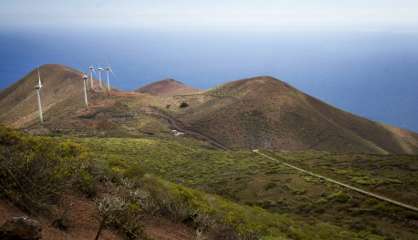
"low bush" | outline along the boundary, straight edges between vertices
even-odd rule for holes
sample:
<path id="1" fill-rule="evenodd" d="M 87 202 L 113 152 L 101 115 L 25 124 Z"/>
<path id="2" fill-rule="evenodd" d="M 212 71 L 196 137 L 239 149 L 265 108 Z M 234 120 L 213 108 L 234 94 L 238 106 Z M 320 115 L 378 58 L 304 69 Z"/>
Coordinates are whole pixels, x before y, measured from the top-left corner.
<path id="1" fill-rule="evenodd" d="M 306 225 L 285 215 L 275 214 L 269 212 L 261 208 L 242 205 L 229 201 L 218 196 L 205 193 L 165 181 L 159 178 L 149 175 L 145 175 L 134 188 L 137 192 L 135 195 L 139 205 L 145 211 L 170 217 L 174 220 L 192 225 L 196 228 L 205 232 L 210 236 L 221 236 L 225 239 L 241 239 L 245 240 L 262 239 L 351 239 L 367 239 L 375 237 L 373 235 L 361 236 L 332 225 L 326 224 L 318 224 Z"/>
<path id="2" fill-rule="evenodd" d="M 341 203 L 346 203 L 350 201 L 351 199 L 351 197 L 347 194 L 341 191 L 337 191 L 339 192 L 336 192 L 332 194 L 327 197 L 330 200 L 335 201 Z"/>
<path id="3" fill-rule="evenodd" d="M 144 233 L 143 226 L 141 223 L 142 211 L 140 207 L 137 202 L 133 202 L 132 199 L 119 192 L 117 192 L 111 195 L 109 194 L 96 201 L 97 206 L 101 217 L 102 217 L 98 232 L 96 238 L 98 239 L 100 235 L 103 228 L 106 227 L 116 229 L 124 238 L 129 240 L 140 239 L 146 239 Z"/>
<path id="4" fill-rule="evenodd" d="M 184 102 L 182 102 L 179 107 L 182 108 L 186 108 L 190 105 L 188 103 Z"/>
<path id="5" fill-rule="evenodd" d="M 7 198 L 19 207 L 29 212 L 34 212 L 48 209 L 50 205 L 56 203 L 61 193 L 66 187 L 77 186 L 83 190 L 92 189 L 93 180 L 87 170 L 89 164 L 85 157 L 85 152 L 81 146 L 69 141 L 63 141 L 57 142 L 50 138 L 30 136 L 19 132 L 2 127 L 0 127 L 0 195 Z"/>

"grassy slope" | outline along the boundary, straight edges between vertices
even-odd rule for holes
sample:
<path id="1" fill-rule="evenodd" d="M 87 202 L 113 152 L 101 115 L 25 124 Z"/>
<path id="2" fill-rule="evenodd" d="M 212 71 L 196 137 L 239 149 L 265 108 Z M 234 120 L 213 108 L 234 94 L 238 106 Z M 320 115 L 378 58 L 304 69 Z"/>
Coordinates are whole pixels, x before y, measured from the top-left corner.
<path id="1" fill-rule="evenodd" d="M 261 208 L 248 206 L 232 202 L 219 196 L 208 194 L 160 179 L 148 174 L 142 175 L 132 162 L 127 166 L 123 166 L 122 160 L 106 159 L 106 152 L 89 154 L 90 145 L 105 142 L 94 142 L 88 139 L 79 139 L 80 143 L 87 144 L 86 149 L 70 140 L 44 137 L 33 137 L 5 129 L 0 127 L 0 162 L 3 166 L 0 171 L 1 179 L 0 198 L 6 197 L 20 207 L 24 206 L 26 210 L 36 214 L 53 207 L 66 191 L 81 191 L 85 193 L 98 190 L 92 189 L 99 183 L 97 179 L 113 179 L 111 185 L 107 185 L 109 193 L 114 189 L 115 196 L 128 201 L 126 207 L 121 209 L 123 216 L 140 215 L 149 210 L 156 210 L 173 221 L 190 222 L 198 226 L 213 229 L 220 229 L 215 226 L 225 226 L 237 233 L 240 239 L 347 239 L 382 239 L 366 232 L 355 233 L 336 226 L 318 221 L 313 223 L 303 221 L 294 217 L 270 212 Z M 122 222 L 117 221 L 112 223 L 116 230 L 125 231 L 132 220 L 121 218 Z M 152 140 L 142 140 L 144 144 L 149 146 L 153 144 Z M 114 139 L 110 139 L 110 144 L 115 143 L 114 147 L 119 147 Z M 94 173 L 91 168 L 97 169 L 98 173 Z M 111 186 L 119 183 L 119 187 Z M 43 177 L 38 176 L 43 173 Z"/>
<path id="2" fill-rule="evenodd" d="M 93 150 L 94 156 L 104 164 L 117 171 L 123 172 L 139 164 L 140 168 L 171 181 L 212 193 L 218 194 L 242 204 L 261 207 L 271 212 L 289 214 L 292 218 L 314 223 L 329 222 L 357 232 L 372 232 L 376 234 L 397 239 L 414 239 L 418 233 L 415 225 L 418 218 L 417 214 L 363 196 L 297 173 L 275 162 L 262 158 L 247 151 L 231 151 L 227 152 L 212 150 L 202 147 L 195 141 L 186 139 L 166 140 L 147 138 L 136 139 L 118 138 L 101 139 L 93 138 L 75 139 Z M 393 198 L 413 204 L 418 194 L 417 190 L 418 183 L 415 177 L 417 157 L 411 156 L 349 155 L 335 155 L 322 152 L 301 152 L 297 153 L 276 153 L 292 162 L 354 185 L 384 194 Z M 379 164 L 383 168 L 376 168 Z"/>

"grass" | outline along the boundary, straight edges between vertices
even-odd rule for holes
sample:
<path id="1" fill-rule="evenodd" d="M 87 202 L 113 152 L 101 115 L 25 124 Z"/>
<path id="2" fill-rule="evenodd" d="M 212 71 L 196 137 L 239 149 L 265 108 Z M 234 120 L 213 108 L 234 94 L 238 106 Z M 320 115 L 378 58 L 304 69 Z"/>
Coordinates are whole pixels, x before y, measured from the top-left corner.
<path id="1" fill-rule="evenodd" d="M 85 153 L 85 149 L 78 144 L 70 141 L 64 141 L 56 142 L 49 138 L 43 137 L 35 137 L 22 134 L 19 132 L 7 129 L 0 126 L 0 196 L 8 199 L 24 210 L 32 213 L 43 211 L 48 211 L 51 204 L 55 204 L 62 193 L 66 189 L 76 188 L 86 193 L 92 193 L 93 183 L 92 178 L 88 171 L 89 162 Z"/>
<path id="2" fill-rule="evenodd" d="M 142 138 L 138 139 L 120 138 L 76 138 L 75 141 L 91 149 L 92 158 L 122 174 L 135 171 L 151 173 L 166 180 L 212 194 L 220 195 L 232 201 L 251 206 L 263 208 L 272 213 L 284 214 L 312 222 L 328 222 L 347 229 L 356 230 L 357 222 L 362 222 L 361 230 L 390 238 L 414 239 L 418 232 L 410 223 L 418 219 L 418 215 L 381 202 L 367 203 L 368 198 L 314 178 L 296 172 L 270 160 L 258 156 L 248 151 L 219 151 L 207 148 L 192 140 L 183 138 L 173 139 Z M 408 156 L 350 155 L 334 155 L 324 152 L 309 151 L 292 153 L 270 153 L 279 155 L 288 161 L 319 173 L 389 196 L 402 196 L 401 200 L 416 199 L 418 186 L 415 178 L 408 167 L 418 157 Z M 396 163 L 397 168 L 389 169 L 384 166 Z M 367 184 L 356 183 L 356 178 L 364 180 Z M 374 168 L 382 163 L 383 168 Z M 402 191 L 409 188 L 409 192 Z M 380 179 L 378 183 L 374 179 Z M 383 193 L 380 189 L 386 189 Z"/>
<path id="3" fill-rule="evenodd" d="M 245 240 L 270 239 L 380 239 L 376 235 L 369 233 L 356 233 L 337 226 L 319 221 L 308 223 L 302 219 L 283 214 L 274 213 L 263 208 L 237 203 L 215 194 L 210 194 L 174 183 L 149 174 L 137 164 L 129 160 L 137 150 L 139 145 L 143 146 L 144 156 L 146 151 L 158 146 L 161 158 L 167 154 L 173 159 L 182 158 L 183 154 L 173 154 L 173 150 L 182 144 L 170 142 L 159 142 L 152 139 L 136 139 L 128 145 L 124 139 L 110 139 L 108 146 L 102 139 L 78 139 L 79 144 L 71 140 L 59 138 L 33 137 L 9 130 L 1 128 L 0 137 L 1 163 L 3 167 L 1 173 L 2 189 L 0 193 L 7 197 L 21 208 L 21 198 L 13 198 L 13 196 L 24 196 L 23 200 L 28 200 L 52 207 L 55 203 L 47 201 L 51 198 L 59 198 L 64 191 L 74 190 L 80 191 L 84 188 L 73 188 L 73 184 L 81 182 L 92 187 L 99 183 L 99 179 L 109 179 L 104 182 L 115 185 L 109 188 L 114 197 L 109 197 L 110 203 L 99 206 L 112 205 L 112 199 L 120 199 L 119 207 L 110 213 L 108 225 L 121 229 L 127 238 L 142 234 L 141 226 L 132 223 L 137 223 L 136 217 L 144 212 L 161 215 L 170 218 L 174 221 L 182 222 L 216 235 L 229 231 L 229 235 Z M 190 156 L 203 158 L 200 163 L 226 153 L 201 149 Z M 218 159 L 221 168 L 232 170 L 236 160 L 230 156 Z M 19 168 L 13 168 L 13 174 L 8 175 L 8 171 L 4 171 L 4 162 L 9 162 L 13 159 L 14 166 L 24 165 Z M 101 141 L 102 153 L 90 152 L 92 146 L 98 143 L 93 141 Z M 120 159 L 114 155 L 124 146 L 125 154 L 128 158 Z M 14 174 L 31 179 L 32 183 L 13 178 Z M 43 194 L 31 194 L 31 190 L 38 191 L 42 188 L 48 188 Z M 27 186 L 27 192 L 15 186 Z M 27 211 L 37 205 L 25 205 Z M 211 154 L 204 158 L 199 151 Z M 161 146 L 165 144 L 169 144 L 169 149 Z M 38 171 L 38 166 L 42 166 L 42 171 Z M 242 163 L 241 168 L 247 170 Z M 26 198 L 26 194 L 30 194 L 30 198 Z M 89 167 L 96 170 L 88 171 Z M 237 153 L 245 156 L 247 153 Z M 102 151 L 107 148 L 110 152 Z M 104 155 L 108 158 L 99 158 Z M 129 216 L 136 219 L 125 218 Z M 83 162 L 89 163 L 83 166 Z"/>
<path id="4" fill-rule="evenodd" d="M 75 184 L 84 192 L 93 196 L 98 179 L 106 179 L 118 183 L 125 178 L 135 182 L 133 191 L 140 190 L 147 193 L 148 199 L 138 206 L 150 211 L 196 227 L 203 227 L 210 231 L 218 231 L 226 229 L 242 239 L 337 239 L 370 239 L 389 238 L 414 239 L 418 233 L 411 223 L 418 219 L 418 215 L 398 208 L 394 206 L 347 191 L 336 186 L 296 172 L 283 166 L 279 163 L 263 158 L 248 151 L 220 151 L 211 149 L 197 141 L 185 138 L 93 138 L 33 137 L 2 129 L 0 136 L 3 163 L 14 159 L 22 163 L 21 167 L 16 169 L 16 174 L 32 176 L 26 171 L 25 161 L 34 162 L 31 168 L 35 174 L 39 162 L 49 164 L 41 164 L 44 178 L 34 177 L 37 187 L 46 186 L 51 190 L 42 195 L 32 194 L 30 199 L 46 204 L 54 204 L 48 200 L 58 197 L 62 189 L 66 189 Z M 383 186 L 395 193 L 401 189 L 411 189 L 418 183 L 411 176 L 410 166 L 417 158 L 412 156 L 392 156 L 397 162 L 389 156 L 367 155 L 332 155 L 322 152 L 288 153 L 270 153 L 280 156 L 293 163 L 316 172 L 376 190 Z M 19 205 L 23 191 L 13 185 L 13 179 L 2 177 L 3 185 L 10 184 L 10 189 L 1 193 Z M 414 189 L 404 195 L 408 198 L 414 196 Z M 359 178 L 366 183 L 356 182 Z M 77 163 L 87 162 L 89 166 Z M 378 183 L 373 179 L 382 179 Z M 23 181 L 23 185 L 31 186 Z M 3 170 L 2 176 L 7 176 Z"/>
<path id="5" fill-rule="evenodd" d="M 175 221 L 183 222 L 190 221 L 196 226 L 202 228 L 206 231 L 216 231 L 220 229 L 230 229 L 236 234 L 239 239 L 319 239 L 381 239 L 377 236 L 369 233 L 355 233 L 341 228 L 334 225 L 320 222 L 312 224 L 308 224 L 298 219 L 293 218 L 283 214 L 275 214 L 258 207 L 252 207 L 232 202 L 219 196 L 205 193 L 163 180 L 157 177 L 146 175 L 134 178 L 140 186 L 141 194 L 148 197 L 147 202 L 153 202 L 152 211 L 157 211 L 171 217 Z M 150 210 L 149 207 L 144 210 Z"/>

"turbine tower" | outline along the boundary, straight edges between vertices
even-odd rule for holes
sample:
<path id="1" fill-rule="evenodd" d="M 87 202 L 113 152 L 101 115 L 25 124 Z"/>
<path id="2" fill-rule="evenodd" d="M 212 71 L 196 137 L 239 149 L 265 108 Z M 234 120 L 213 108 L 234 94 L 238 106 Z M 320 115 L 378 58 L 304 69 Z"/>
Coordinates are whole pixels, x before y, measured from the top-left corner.
<path id="1" fill-rule="evenodd" d="M 38 107 L 40 120 L 41 124 L 44 122 L 43 115 L 41 100 L 40 91 L 43 86 L 42 85 L 42 84 L 40 76 L 39 68 L 37 69 L 38 79 L 38 83 L 35 87 L 37 93 Z"/>
<path id="2" fill-rule="evenodd" d="M 86 107 L 88 107 L 88 103 L 87 90 L 87 86 L 88 76 L 85 74 L 82 76 L 84 85 L 83 84 L 84 95 L 84 99 Z"/>
<path id="3" fill-rule="evenodd" d="M 90 86 L 92 90 L 94 88 L 93 77 L 93 73 L 95 70 L 96 69 L 92 66 L 89 66 L 90 81 Z"/>
<path id="4" fill-rule="evenodd" d="M 109 66 L 105 68 L 107 69 L 105 69 L 107 74 L 107 91 L 109 92 L 111 91 L 110 80 L 110 72 L 112 71 L 110 67 Z"/>
<path id="5" fill-rule="evenodd" d="M 97 68 L 97 69 L 99 76 L 99 85 L 101 89 L 103 87 L 102 82 L 101 74 L 104 69 L 101 67 Z"/>

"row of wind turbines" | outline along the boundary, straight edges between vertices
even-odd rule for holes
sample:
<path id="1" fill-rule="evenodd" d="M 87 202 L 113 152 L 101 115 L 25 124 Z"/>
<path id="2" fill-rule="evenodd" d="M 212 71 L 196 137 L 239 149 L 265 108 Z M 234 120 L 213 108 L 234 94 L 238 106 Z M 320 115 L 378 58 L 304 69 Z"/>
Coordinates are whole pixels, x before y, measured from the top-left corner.
<path id="1" fill-rule="evenodd" d="M 105 86 L 108 93 L 112 92 L 111 91 L 110 78 L 110 73 L 114 74 L 113 73 L 112 69 L 110 66 L 103 68 L 104 67 L 99 67 L 95 68 L 94 66 L 89 66 L 89 77 L 85 72 L 82 76 L 83 83 L 84 101 L 84 102 L 87 108 L 89 106 L 88 97 L 88 87 L 90 84 L 90 90 L 94 90 L 95 87 L 94 84 L 93 74 L 97 72 L 98 73 L 98 77 L 99 89 L 103 89 L 104 85 L 102 79 L 102 72 L 106 71 L 106 86 Z M 44 121 L 41 98 L 41 90 L 43 87 L 40 74 L 39 67 L 37 68 L 38 82 L 36 86 L 35 84 L 35 89 L 37 94 L 37 98 L 39 115 L 41 125 Z"/>

